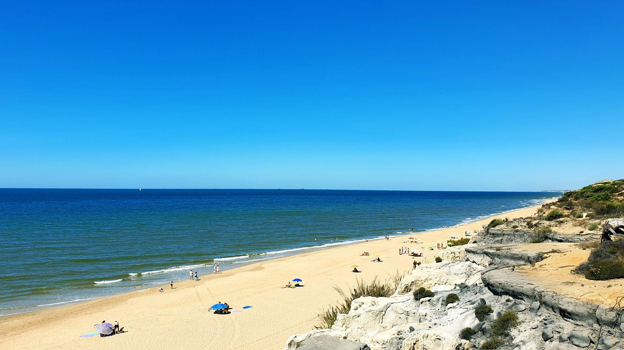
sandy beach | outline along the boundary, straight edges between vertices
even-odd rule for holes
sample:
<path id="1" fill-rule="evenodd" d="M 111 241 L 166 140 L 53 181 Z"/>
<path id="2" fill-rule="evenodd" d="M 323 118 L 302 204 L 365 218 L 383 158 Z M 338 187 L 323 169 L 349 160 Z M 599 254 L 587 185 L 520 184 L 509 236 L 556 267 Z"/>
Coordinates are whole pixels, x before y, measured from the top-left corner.
<path id="1" fill-rule="evenodd" d="M 257 349 L 283 349 L 290 335 L 307 332 L 319 323 L 318 315 L 326 308 L 337 301 L 339 296 L 334 287 L 346 289 L 355 284 L 358 278 L 368 281 L 376 277 L 383 279 L 412 269 L 412 257 L 397 254 L 402 246 L 421 250 L 425 256 L 416 260 L 430 260 L 439 250 L 422 249 L 446 241 L 453 234 L 459 238 L 464 236 L 464 232 L 478 230 L 495 217 L 511 219 L 533 215 L 538 206 L 517 210 L 456 227 L 338 247 L 255 263 L 214 275 L 202 276 L 199 282 L 185 280 L 176 282 L 171 290 L 169 285 L 162 286 L 164 293 L 154 288 L 79 303 L 0 318 L 0 348 L 7 349 Z M 81 335 L 94 332 L 93 325 L 102 321 L 117 322 L 128 332 L 110 337 L 80 338 Z M 219 301 L 228 303 L 234 310 L 230 315 L 215 315 L 208 308 Z M 280 288 L 295 277 L 303 279 L 303 288 L 286 289 Z M 404 243 L 409 236 L 417 237 L 421 243 L 415 244 Z M 360 266 L 362 273 L 356 274 L 351 272 L 353 264 Z M 371 261 L 378 254 L 384 263 L 375 263 Z M 365 251 L 372 256 L 360 256 Z"/>

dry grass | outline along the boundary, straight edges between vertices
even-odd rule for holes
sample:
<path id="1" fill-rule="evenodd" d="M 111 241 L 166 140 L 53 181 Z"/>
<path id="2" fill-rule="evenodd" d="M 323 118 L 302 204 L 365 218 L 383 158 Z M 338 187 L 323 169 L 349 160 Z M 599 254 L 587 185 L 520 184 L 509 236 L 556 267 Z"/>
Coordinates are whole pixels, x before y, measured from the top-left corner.
<path id="1" fill-rule="evenodd" d="M 587 242 L 577 243 L 576 246 L 577 246 L 583 250 L 599 248 L 600 242 L 598 241 L 594 241 L 592 242 Z"/>
<path id="2" fill-rule="evenodd" d="M 358 279 L 355 286 L 351 291 L 347 292 L 337 287 L 333 287 L 341 295 L 341 300 L 338 305 L 330 306 L 329 309 L 323 311 L 319 316 L 321 320 L 320 324 L 314 328 L 321 329 L 331 328 L 337 318 L 338 314 L 346 314 L 350 311 L 352 301 L 358 298 L 367 296 L 378 297 L 389 297 L 395 292 L 403 276 L 397 271 L 395 275 L 383 282 L 380 282 L 376 276 L 369 284 L 363 281 Z"/>

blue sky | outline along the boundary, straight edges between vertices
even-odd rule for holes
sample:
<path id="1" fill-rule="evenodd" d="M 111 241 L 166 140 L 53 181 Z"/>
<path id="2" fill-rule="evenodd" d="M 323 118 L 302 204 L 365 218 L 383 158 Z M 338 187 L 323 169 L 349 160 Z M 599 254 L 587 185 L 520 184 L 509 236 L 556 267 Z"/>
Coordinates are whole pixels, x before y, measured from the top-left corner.
<path id="1" fill-rule="evenodd" d="M 530 190 L 575 188 L 606 178 L 624 178 L 624 3 L 617 1 L 451 1 L 447 2 L 387 1 L 39 1 L 2 1 L 0 11 L 0 187 L 157 188 L 301 188 L 440 190 Z"/>

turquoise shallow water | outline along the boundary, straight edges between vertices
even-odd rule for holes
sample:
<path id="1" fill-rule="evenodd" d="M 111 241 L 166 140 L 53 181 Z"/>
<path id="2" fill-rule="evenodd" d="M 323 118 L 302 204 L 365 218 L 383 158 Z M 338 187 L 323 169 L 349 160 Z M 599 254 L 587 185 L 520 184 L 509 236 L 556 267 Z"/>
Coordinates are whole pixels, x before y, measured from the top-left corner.
<path id="1" fill-rule="evenodd" d="M 536 204 L 545 199 L 555 197 L 558 193 L 354 191 L 286 190 L 85 190 L 38 189 L 0 189 L 0 316 L 103 296 L 188 278 L 188 270 L 192 269 L 202 274 L 211 272 L 215 262 L 225 269 L 260 259 L 267 259 L 299 252 L 405 232 L 410 228 L 420 231 L 459 224 L 493 214 Z"/>

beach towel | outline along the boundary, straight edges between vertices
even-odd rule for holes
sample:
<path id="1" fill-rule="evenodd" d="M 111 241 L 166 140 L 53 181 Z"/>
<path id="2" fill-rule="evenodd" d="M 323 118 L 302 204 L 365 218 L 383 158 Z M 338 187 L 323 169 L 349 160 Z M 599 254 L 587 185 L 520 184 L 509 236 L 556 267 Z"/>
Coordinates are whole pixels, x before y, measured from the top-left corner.
<path id="1" fill-rule="evenodd" d="M 82 335 L 79 337 L 87 338 L 95 336 L 101 334 L 98 332 L 92 332 L 94 333 L 90 333 Z"/>
<path id="2" fill-rule="evenodd" d="M 252 308 L 252 306 L 244 306 L 243 309 L 247 309 Z"/>

